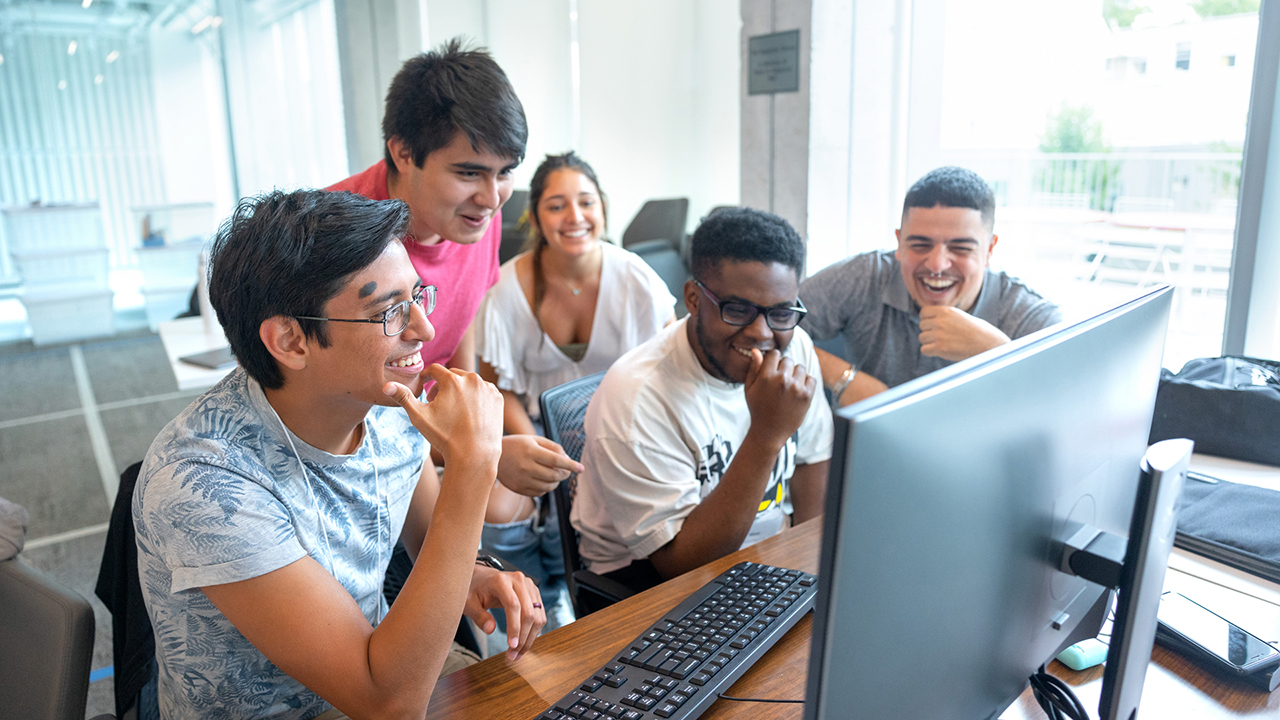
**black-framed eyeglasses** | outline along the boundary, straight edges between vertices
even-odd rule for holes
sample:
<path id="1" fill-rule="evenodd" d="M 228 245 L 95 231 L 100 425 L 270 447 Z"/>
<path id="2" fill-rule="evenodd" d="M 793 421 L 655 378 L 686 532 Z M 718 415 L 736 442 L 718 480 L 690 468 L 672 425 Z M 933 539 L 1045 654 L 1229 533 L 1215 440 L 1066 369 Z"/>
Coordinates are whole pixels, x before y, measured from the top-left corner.
<path id="1" fill-rule="evenodd" d="M 430 315 L 435 308 L 437 296 L 437 287 L 433 285 L 426 285 L 418 288 L 413 294 L 410 299 L 402 301 L 390 307 L 378 317 L 366 319 L 348 319 L 308 316 L 293 316 L 297 319 L 304 319 L 321 321 L 382 324 L 385 336 L 395 336 L 401 333 L 408 326 L 410 319 L 410 303 L 415 304 L 423 308 L 425 315 Z"/>
<path id="2" fill-rule="evenodd" d="M 762 312 L 769 328 L 776 331 L 794 330 L 808 311 L 797 297 L 795 307 L 766 307 L 742 301 L 721 301 L 699 281 L 694 282 L 710 300 L 718 307 L 722 320 L 729 325 L 740 326 L 750 325 Z"/>

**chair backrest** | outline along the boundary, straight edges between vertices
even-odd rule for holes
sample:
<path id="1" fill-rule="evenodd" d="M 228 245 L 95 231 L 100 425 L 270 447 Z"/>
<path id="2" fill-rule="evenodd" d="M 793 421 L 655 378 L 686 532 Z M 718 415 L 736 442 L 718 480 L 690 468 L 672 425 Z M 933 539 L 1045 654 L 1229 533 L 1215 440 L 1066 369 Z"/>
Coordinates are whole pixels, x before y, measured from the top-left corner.
<path id="1" fill-rule="evenodd" d="M 513 190 L 511 197 L 503 207 L 499 255 L 499 263 L 505 263 L 519 253 L 526 240 L 527 236 L 519 227 L 519 220 L 526 208 L 528 194 L 528 190 Z"/>
<path id="2" fill-rule="evenodd" d="M 661 239 L 670 240 L 681 253 L 684 247 L 689 203 L 687 197 L 646 201 L 625 230 L 622 237 L 622 247 L 630 249 L 632 245 L 648 240 Z"/>
<path id="3" fill-rule="evenodd" d="M 541 415 L 545 436 L 554 442 L 559 443 L 566 453 L 576 461 L 580 461 L 585 444 L 584 419 L 589 402 L 604 376 L 604 371 L 570 381 L 544 391 L 540 397 Z M 574 474 L 555 488 L 554 497 L 561 533 L 561 541 L 565 564 L 566 585 L 577 610 L 578 594 L 574 573 L 583 568 L 578 551 L 578 536 L 570 522 L 570 514 L 578 476 Z"/>
<path id="4" fill-rule="evenodd" d="M 677 318 L 682 318 L 688 313 L 683 299 L 685 282 L 692 276 L 674 244 L 670 240 L 656 239 L 631 246 L 628 250 L 637 254 L 653 269 L 664 282 L 676 300 L 675 310 Z"/>
<path id="5" fill-rule="evenodd" d="M 17 559 L 0 561 L 0 716 L 29 720 L 84 720 L 95 625 L 93 610 L 84 597 Z"/>

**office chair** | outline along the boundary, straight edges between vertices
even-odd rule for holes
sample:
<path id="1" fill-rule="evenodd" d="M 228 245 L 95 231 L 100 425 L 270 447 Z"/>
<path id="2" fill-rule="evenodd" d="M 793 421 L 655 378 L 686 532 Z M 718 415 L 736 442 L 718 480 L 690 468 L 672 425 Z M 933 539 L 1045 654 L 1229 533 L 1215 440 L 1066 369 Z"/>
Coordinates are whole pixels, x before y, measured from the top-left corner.
<path id="1" fill-rule="evenodd" d="M 136 538 L 132 512 L 132 497 L 142 462 L 135 462 L 122 471 L 108 526 L 108 531 L 94 592 L 112 615 L 112 640 L 115 708 L 117 716 L 123 719 L 151 720 L 159 717 L 157 694 L 158 668 L 155 657 L 154 633 L 145 606 L 138 574 Z"/>
<path id="2" fill-rule="evenodd" d="M 625 230 L 622 237 L 622 247 L 631 250 L 633 245 L 649 240 L 662 239 L 670 241 L 683 258 L 687 253 L 686 229 L 689 202 L 687 198 L 666 199 L 646 201 Z"/>
<path id="3" fill-rule="evenodd" d="M 683 298 L 685 282 L 692 277 L 678 250 L 670 240 L 662 239 L 653 239 L 633 245 L 627 249 L 641 257 L 662 279 L 676 300 L 675 312 L 678 319 L 688 314 Z"/>
<path id="4" fill-rule="evenodd" d="M 561 540 L 565 566 L 565 579 L 576 616 L 580 618 L 590 613 L 593 608 L 606 606 L 635 594 L 632 590 L 614 580 L 584 569 L 578 550 L 578 535 L 570 522 L 570 514 L 576 489 L 577 475 L 573 473 L 568 479 L 560 483 L 554 491 L 554 500 L 561 532 Z M 545 437 L 559 444 L 574 461 L 580 461 L 585 443 L 583 423 L 588 404 L 604 375 L 600 372 L 570 381 L 544 391 L 539 398 Z M 582 603 L 583 593 L 591 593 L 593 602 L 589 605 Z"/>
<path id="5" fill-rule="evenodd" d="M 63 586 L 48 576 L 14 558 L 0 562 L 0 669 L 0 717 L 34 720 L 84 720 L 94 640 L 95 622 L 92 608 L 82 595 Z"/>
<path id="6" fill-rule="evenodd" d="M 526 208 L 528 195 L 528 190 L 513 190 L 511 197 L 503 207 L 500 245 L 499 250 L 499 263 L 505 263 L 517 255 L 527 239 L 527 235 L 519 225 L 519 221 Z"/>

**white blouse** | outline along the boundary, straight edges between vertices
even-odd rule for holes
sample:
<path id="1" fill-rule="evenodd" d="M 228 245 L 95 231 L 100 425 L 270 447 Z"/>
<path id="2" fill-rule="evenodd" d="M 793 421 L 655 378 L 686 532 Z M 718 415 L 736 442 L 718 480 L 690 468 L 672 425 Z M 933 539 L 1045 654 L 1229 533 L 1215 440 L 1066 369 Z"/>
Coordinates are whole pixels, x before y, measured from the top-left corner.
<path id="1" fill-rule="evenodd" d="M 531 419 L 539 420 L 539 397 L 543 391 L 573 379 L 608 369 L 617 358 L 657 334 L 673 315 L 675 300 L 661 278 L 637 255 L 607 242 L 602 242 L 603 253 L 599 292 L 588 347 L 581 361 L 575 362 L 565 355 L 550 338 L 540 330 L 516 273 L 516 263 L 526 252 L 501 265 L 499 281 L 488 292 L 477 314 L 477 351 L 480 358 L 494 369 L 498 377 L 497 386 L 520 396 Z"/>

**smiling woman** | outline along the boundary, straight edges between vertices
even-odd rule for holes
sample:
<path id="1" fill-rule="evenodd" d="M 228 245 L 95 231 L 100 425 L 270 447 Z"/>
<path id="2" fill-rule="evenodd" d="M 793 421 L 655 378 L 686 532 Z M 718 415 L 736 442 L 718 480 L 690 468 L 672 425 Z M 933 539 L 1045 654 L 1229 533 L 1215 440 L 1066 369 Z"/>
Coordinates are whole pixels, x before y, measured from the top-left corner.
<path id="1" fill-rule="evenodd" d="M 476 333 L 481 375 L 498 386 L 504 396 L 504 429 L 507 434 L 538 435 L 540 393 L 563 382 L 607 369 L 618 357 L 657 334 L 673 317 L 674 298 L 658 275 L 636 255 L 602 240 L 606 230 L 607 204 L 593 169 L 573 152 L 546 157 L 533 175 L 526 218 L 531 233 L 527 250 L 502 266 L 498 283 L 488 293 L 477 318 Z M 555 519 L 547 519 L 545 534 L 534 528 L 537 504 L 496 484 L 491 497 L 485 533 L 486 548 L 513 561 L 526 572 L 548 582 L 562 566 Z M 548 615 L 554 626 L 557 606 L 549 605 Z M 543 585 L 552 600 L 556 581 Z"/>

